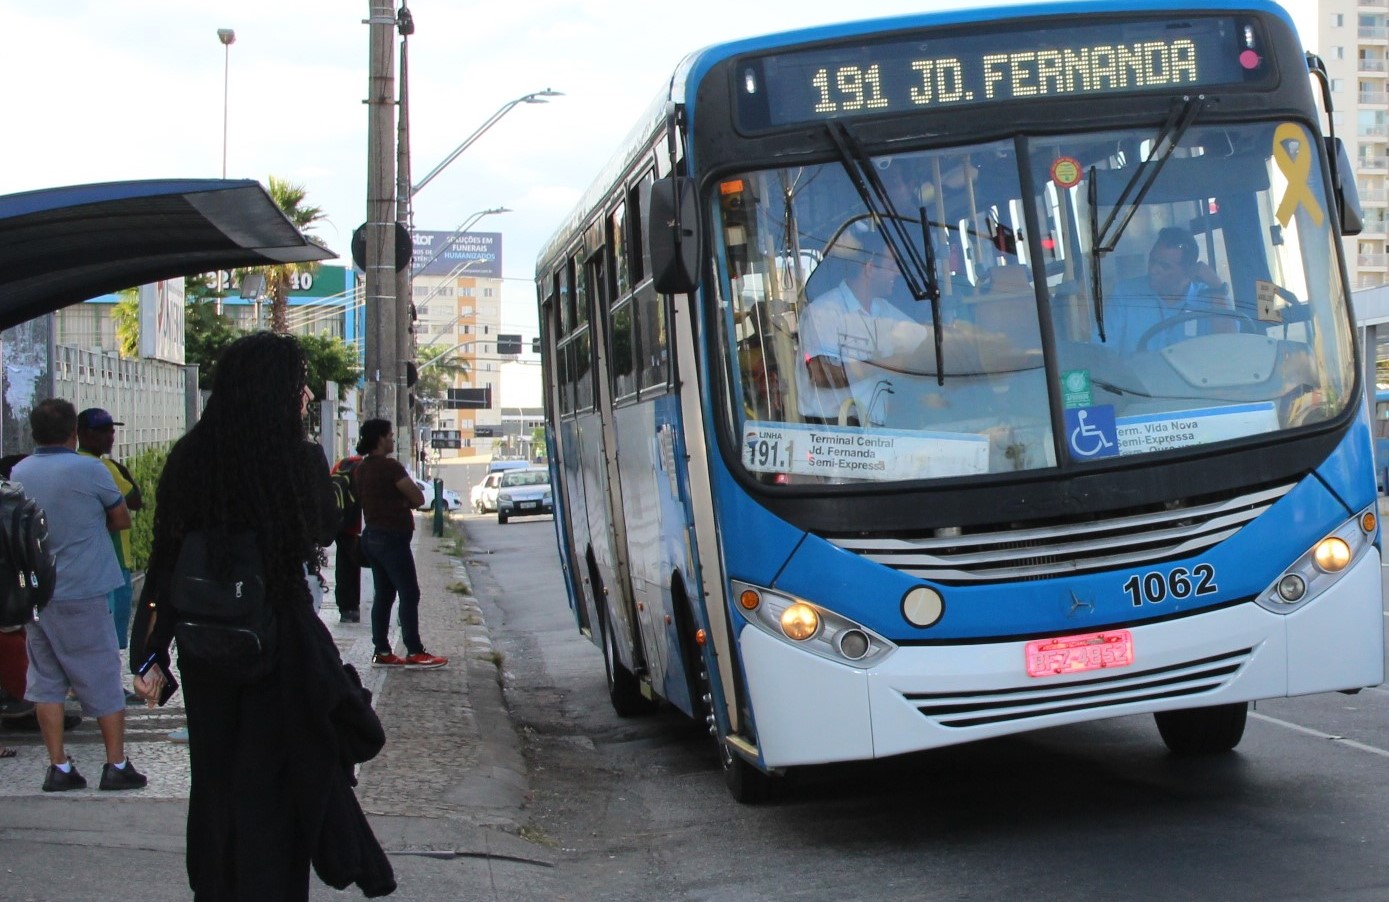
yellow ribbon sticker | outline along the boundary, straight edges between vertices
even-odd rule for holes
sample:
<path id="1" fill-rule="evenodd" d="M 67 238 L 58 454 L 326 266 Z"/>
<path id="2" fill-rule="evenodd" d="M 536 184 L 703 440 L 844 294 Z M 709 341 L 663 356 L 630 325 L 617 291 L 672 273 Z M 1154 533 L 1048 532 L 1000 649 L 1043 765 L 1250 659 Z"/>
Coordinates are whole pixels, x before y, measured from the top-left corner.
<path id="1" fill-rule="evenodd" d="M 1283 123 L 1275 130 L 1273 142 L 1273 157 L 1278 168 L 1288 182 L 1287 190 L 1275 213 L 1276 217 L 1282 226 L 1286 228 L 1299 205 L 1305 207 L 1314 224 L 1320 227 L 1324 220 L 1324 213 L 1311 189 L 1309 178 L 1314 157 L 1308 144 L 1305 131 L 1295 123 Z M 1293 142 L 1298 149 L 1296 156 L 1289 152 L 1286 142 Z"/>

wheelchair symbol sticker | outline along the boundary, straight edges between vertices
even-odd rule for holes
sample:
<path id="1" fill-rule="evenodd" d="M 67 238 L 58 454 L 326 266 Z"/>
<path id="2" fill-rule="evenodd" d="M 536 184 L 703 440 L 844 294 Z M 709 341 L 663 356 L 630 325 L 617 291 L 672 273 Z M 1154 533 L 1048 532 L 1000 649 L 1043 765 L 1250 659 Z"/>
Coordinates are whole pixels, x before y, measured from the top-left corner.
<path id="1" fill-rule="evenodd" d="M 1119 448 L 1113 407 L 1109 405 L 1065 409 L 1065 426 L 1068 446 L 1072 456 L 1078 459 L 1092 459 L 1119 455 Z"/>

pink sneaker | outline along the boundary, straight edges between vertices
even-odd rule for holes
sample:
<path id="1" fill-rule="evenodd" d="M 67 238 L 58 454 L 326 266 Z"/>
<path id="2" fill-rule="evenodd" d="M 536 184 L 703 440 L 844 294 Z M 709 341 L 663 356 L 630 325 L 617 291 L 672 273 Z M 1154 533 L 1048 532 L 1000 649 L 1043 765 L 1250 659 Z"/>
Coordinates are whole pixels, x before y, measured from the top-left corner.
<path id="1" fill-rule="evenodd" d="M 448 665 L 448 658 L 424 653 L 418 653 L 406 656 L 403 663 L 408 669 L 436 669 Z"/>

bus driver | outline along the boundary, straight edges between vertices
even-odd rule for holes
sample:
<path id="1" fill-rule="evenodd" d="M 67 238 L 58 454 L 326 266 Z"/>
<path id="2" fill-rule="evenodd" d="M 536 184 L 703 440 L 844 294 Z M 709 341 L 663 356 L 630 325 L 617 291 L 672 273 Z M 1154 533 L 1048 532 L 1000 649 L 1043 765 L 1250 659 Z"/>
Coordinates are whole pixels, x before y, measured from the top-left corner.
<path id="1" fill-rule="evenodd" d="M 1185 333 L 1196 334 L 1207 331 L 1233 331 L 1235 313 L 1228 286 L 1208 263 L 1199 260 L 1196 242 L 1188 231 L 1179 227 L 1167 227 L 1160 231 L 1149 254 L 1147 276 L 1125 280 L 1117 286 L 1112 301 L 1105 304 L 1106 345 L 1125 355 L 1161 347 L 1181 340 Z M 1199 320 L 1173 323 L 1170 328 L 1158 328 L 1164 323 L 1187 314 L 1210 314 L 1218 320 L 1213 324 Z M 1145 343 L 1142 337 L 1154 329 Z"/>
<path id="2" fill-rule="evenodd" d="M 859 404 L 859 420 L 866 420 L 873 388 L 864 377 L 846 369 L 845 362 L 878 360 L 915 350 L 930 335 L 929 328 L 917 322 L 887 300 L 899 273 L 898 265 L 880 234 L 866 229 L 855 233 L 846 232 L 827 253 L 824 262 L 842 265 L 844 275 L 838 284 L 812 299 L 801 316 L 799 330 L 801 366 L 796 367 L 798 410 L 807 422 L 838 423 L 845 403 L 852 398 Z"/>

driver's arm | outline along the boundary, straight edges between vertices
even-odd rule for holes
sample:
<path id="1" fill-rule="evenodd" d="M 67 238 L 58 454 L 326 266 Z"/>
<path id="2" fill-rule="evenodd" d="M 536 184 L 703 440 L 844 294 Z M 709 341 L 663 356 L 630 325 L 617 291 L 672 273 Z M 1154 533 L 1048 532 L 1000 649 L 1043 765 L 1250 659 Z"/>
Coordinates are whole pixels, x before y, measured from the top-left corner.
<path id="1" fill-rule="evenodd" d="M 824 388 L 842 388 L 847 387 L 848 381 L 841 363 L 837 359 L 824 355 L 807 358 L 806 365 L 812 384 Z"/>

